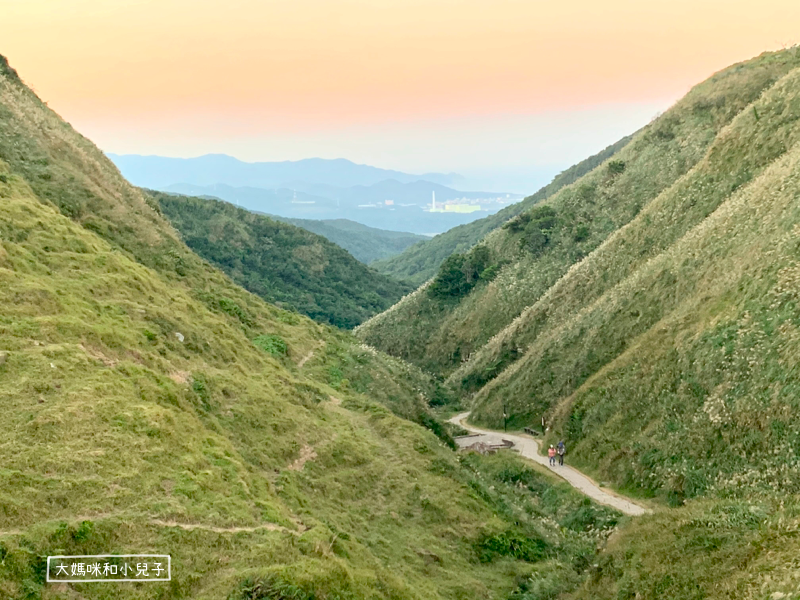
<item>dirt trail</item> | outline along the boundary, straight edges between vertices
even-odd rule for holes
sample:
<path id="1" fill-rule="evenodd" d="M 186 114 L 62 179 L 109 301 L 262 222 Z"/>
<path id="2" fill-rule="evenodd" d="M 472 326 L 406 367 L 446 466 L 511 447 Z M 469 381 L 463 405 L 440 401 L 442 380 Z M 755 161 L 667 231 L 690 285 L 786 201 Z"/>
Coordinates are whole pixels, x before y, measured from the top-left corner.
<path id="1" fill-rule="evenodd" d="M 175 521 L 168 521 L 153 519 L 150 522 L 156 525 L 167 527 L 177 527 L 189 531 L 196 530 L 196 529 L 218 533 L 228 533 L 251 532 L 260 530 L 281 531 L 291 533 L 295 535 L 299 533 L 281 526 L 271 523 L 254 526 L 245 526 L 223 527 L 213 526 L 195 523 L 182 523 Z"/>
<path id="2" fill-rule="evenodd" d="M 548 458 L 539 454 L 539 442 L 531 437 L 481 429 L 463 422 L 471 413 L 467 412 L 456 415 L 448 421 L 456 424 L 470 432 L 484 435 L 499 443 L 504 439 L 513 442 L 514 448 L 524 457 L 530 459 L 547 468 L 565 480 L 576 489 L 599 503 L 610 506 L 628 515 L 639 516 L 650 512 L 649 510 L 637 504 L 631 500 L 614 494 L 607 490 L 600 487 L 588 477 L 576 469 L 567 465 L 550 467 Z"/>
<path id="3" fill-rule="evenodd" d="M 322 340 L 318 345 L 311 349 L 309 353 L 303 357 L 301 359 L 297 364 L 297 368 L 300 369 L 304 366 L 307 361 L 311 359 L 314 355 L 316 350 L 323 347 L 326 343 Z"/>

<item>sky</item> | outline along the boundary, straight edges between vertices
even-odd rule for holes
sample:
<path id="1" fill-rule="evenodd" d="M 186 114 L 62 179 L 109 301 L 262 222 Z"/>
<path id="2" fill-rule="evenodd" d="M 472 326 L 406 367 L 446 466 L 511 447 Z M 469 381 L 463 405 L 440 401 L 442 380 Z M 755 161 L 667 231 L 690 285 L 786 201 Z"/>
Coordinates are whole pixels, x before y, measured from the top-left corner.
<path id="1" fill-rule="evenodd" d="M 363 163 L 413 172 L 454 171 L 491 180 L 562 169 L 639 128 L 712 73 L 735 62 L 800 42 L 800 2 L 789 0 L 503 0 L 0 0 L 3 25 L 0 50 L 25 80 L 55 110 L 107 152 L 191 157 L 209 153 L 226 153 L 247 161 L 345 157 Z"/>

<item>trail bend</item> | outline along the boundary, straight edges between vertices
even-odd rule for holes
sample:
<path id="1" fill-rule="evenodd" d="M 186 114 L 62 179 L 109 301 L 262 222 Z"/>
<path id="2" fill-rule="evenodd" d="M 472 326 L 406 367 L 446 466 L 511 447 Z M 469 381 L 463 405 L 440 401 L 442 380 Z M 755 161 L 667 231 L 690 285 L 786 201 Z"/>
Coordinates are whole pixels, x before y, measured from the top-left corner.
<path id="1" fill-rule="evenodd" d="M 498 443 L 505 439 L 514 443 L 513 449 L 518 451 L 520 455 L 541 465 L 558 475 L 579 491 L 597 502 L 614 508 L 627 515 L 638 516 L 651 512 L 644 507 L 627 498 L 614 494 L 607 490 L 598 486 L 594 481 L 576 469 L 568 465 L 551 467 L 548 458 L 539 453 L 539 442 L 530 437 L 482 429 L 463 422 L 469 416 L 470 412 L 465 412 L 452 417 L 449 421 L 472 433 L 479 434 L 487 437 L 489 441 Z"/>

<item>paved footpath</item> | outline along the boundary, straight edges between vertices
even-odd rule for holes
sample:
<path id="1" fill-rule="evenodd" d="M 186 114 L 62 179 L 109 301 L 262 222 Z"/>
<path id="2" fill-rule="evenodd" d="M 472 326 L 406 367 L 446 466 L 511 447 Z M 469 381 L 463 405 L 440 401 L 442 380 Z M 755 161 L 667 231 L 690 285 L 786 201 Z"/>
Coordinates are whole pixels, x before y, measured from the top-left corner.
<path id="1" fill-rule="evenodd" d="M 506 439 L 514 443 L 514 447 L 522 456 L 538 463 L 560 476 L 578 490 L 599 503 L 610 506 L 628 515 L 637 516 L 650 512 L 649 510 L 628 499 L 612 493 L 600 487 L 588 477 L 576 469 L 567 465 L 551 467 L 549 463 L 549 458 L 540 454 L 538 441 L 530 437 L 482 429 L 473 426 L 463 422 L 469 415 L 469 411 L 452 417 L 449 422 L 456 424 L 473 433 L 485 435 L 497 444 Z"/>

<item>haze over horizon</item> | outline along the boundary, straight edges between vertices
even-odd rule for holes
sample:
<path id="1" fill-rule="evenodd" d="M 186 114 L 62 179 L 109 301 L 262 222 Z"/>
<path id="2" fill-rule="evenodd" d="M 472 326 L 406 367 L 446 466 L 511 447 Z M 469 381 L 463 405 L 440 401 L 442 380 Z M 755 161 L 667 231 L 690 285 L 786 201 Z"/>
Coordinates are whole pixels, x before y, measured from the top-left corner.
<path id="1" fill-rule="evenodd" d="M 800 4 L 786 0 L 767 0 L 756 11 L 744 0 L 656 1 L 611 0 L 601 5 L 584 0 L 551 4 L 498 0 L 489 13 L 481 1 L 413 0 L 387 2 L 303 0 L 291 3 L 233 0 L 226 2 L 176 0 L 74 1 L 67 5 L 38 0 L 22 3 L 0 0 L 4 16 L 4 54 L 49 105 L 108 152 L 183 157 L 225 153 L 247 162 L 332 158 L 414 173 L 457 172 L 483 188 L 530 193 L 553 174 L 643 126 L 696 83 L 727 65 L 798 41 L 794 24 L 800 21 Z M 36 36 L 30 36 L 30 23 L 36 23 Z"/>

